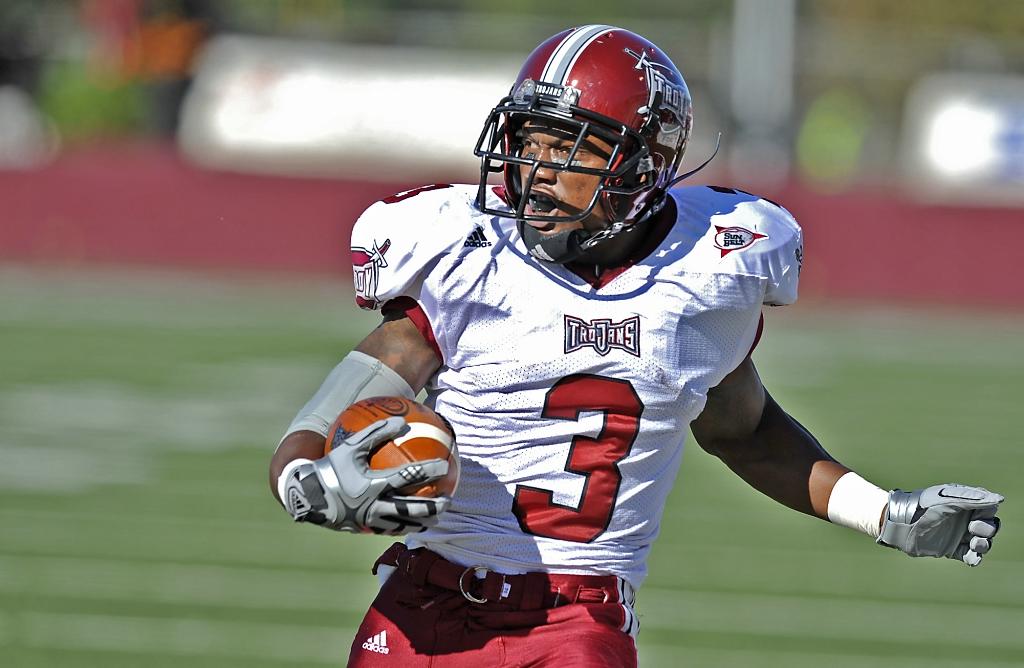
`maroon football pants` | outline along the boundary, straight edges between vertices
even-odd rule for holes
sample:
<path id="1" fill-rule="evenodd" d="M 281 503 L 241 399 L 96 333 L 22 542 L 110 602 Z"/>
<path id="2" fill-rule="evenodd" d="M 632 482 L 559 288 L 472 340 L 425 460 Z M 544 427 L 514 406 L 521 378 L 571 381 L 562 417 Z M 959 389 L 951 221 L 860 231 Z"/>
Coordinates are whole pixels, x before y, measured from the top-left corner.
<path id="1" fill-rule="evenodd" d="M 621 602 L 621 589 L 614 586 L 615 578 L 572 575 L 547 575 L 548 582 L 561 592 L 571 592 L 571 596 L 554 600 L 553 607 L 525 610 L 496 600 L 485 603 L 472 602 L 459 591 L 436 586 L 428 582 L 418 584 L 401 569 L 392 574 L 380 591 L 360 626 L 352 646 L 348 662 L 349 667 L 456 668 L 528 667 L 587 668 L 633 668 L 638 664 L 633 637 L 623 630 L 634 624 L 632 613 Z"/>

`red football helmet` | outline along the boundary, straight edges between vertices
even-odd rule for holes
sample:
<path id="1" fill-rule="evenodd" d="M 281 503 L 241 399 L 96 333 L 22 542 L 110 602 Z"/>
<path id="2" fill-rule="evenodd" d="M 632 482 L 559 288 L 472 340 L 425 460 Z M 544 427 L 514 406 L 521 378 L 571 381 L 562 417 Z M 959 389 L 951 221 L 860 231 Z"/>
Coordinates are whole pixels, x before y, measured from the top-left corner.
<path id="1" fill-rule="evenodd" d="M 582 220 L 590 215 L 599 201 L 610 219 L 608 228 L 589 235 L 581 230 L 574 231 L 575 239 L 553 257 L 552 249 L 534 254 L 543 259 L 566 262 L 644 218 L 660 205 L 683 156 L 692 126 L 691 97 L 680 71 L 659 48 L 641 36 L 622 29 L 603 25 L 587 25 L 558 33 L 541 44 L 529 55 L 508 95 L 491 111 L 474 152 L 481 160 L 481 174 L 476 206 L 485 213 L 518 219 L 521 232 L 526 220 L 561 222 Z M 525 213 L 536 170 L 540 168 L 602 176 L 587 209 L 570 216 L 546 216 Z M 567 128 L 576 135 L 575 144 L 562 162 L 551 162 L 524 155 L 518 130 L 527 122 Z M 588 136 L 597 136 L 614 147 L 603 169 L 587 168 L 573 164 L 576 151 Z M 503 171 L 505 200 L 512 211 L 486 206 L 488 173 Z M 531 167 L 524 181 L 521 166 Z"/>

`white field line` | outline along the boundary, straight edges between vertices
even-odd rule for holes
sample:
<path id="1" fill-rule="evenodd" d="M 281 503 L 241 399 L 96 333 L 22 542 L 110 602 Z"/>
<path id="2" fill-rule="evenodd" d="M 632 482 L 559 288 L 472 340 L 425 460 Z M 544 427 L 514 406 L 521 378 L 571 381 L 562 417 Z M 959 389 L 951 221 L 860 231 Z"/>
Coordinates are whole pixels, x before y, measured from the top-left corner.
<path id="1" fill-rule="evenodd" d="M 140 392 L 137 387 L 109 382 L 84 382 L 73 385 L 45 385 L 17 386 L 0 390 L 0 489 L 82 491 L 105 483 L 144 483 L 151 480 L 160 455 L 167 452 L 208 452 L 243 446 L 265 451 L 268 459 L 295 412 L 314 391 L 329 370 L 301 364 L 268 361 L 261 364 L 229 364 L 186 367 L 178 371 L 182 387 L 191 390 L 186 395 L 166 391 Z"/>
<path id="2" fill-rule="evenodd" d="M 0 555 L 0 594 L 59 597 L 77 600 L 140 602 L 156 604 L 182 604 L 197 607 L 208 606 L 260 610 L 325 610 L 337 613 L 363 613 L 377 592 L 377 580 L 369 571 L 369 560 L 363 573 L 317 574 L 314 578 L 303 572 L 233 566 L 189 565 L 119 560 L 79 559 L 68 557 L 17 557 Z"/>
<path id="3" fill-rule="evenodd" d="M 780 327 L 779 336 L 769 337 L 770 329 L 765 335 L 755 354 L 755 358 L 763 356 L 809 366 L 825 362 L 831 366 L 858 361 L 921 365 L 935 365 L 941 368 L 954 367 L 975 367 L 980 370 L 1019 373 L 1024 366 L 1020 353 L 1024 351 L 1021 340 L 975 333 L 973 338 L 952 339 L 948 336 L 928 339 L 926 330 L 889 331 L 877 336 L 865 331 L 808 330 L 804 331 Z"/>
<path id="4" fill-rule="evenodd" d="M 331 280 L 313 277 L 261 276 L 206 276 L 191 272 L 133 271 L 122 270 L 62 272 L 12 266 L 0 263 L 0 322 L 64 325 L 138 326 L 177 330 L 212 327 L 265 327 L 283 331 L 333 332 L 344 338 L 367 333 L 380 322 L 379 314 L 356 308 L 351 283 L 346 280 Z"/>
<path id="5" fill-rule="evenodd" d="M 0 554 L 32 556 L 41 559 L 72 554 L 87 559 L 151 563 L 172 562 L 196 562 L 271 569 L 287 562 L 297 569 L 323 570 L 325 560 L 337 564 L 338 572 L 367 573 L 374 559 L 394 540 L 386 537 L 365 537 L 345 536 L 313 527 L 296 527 L 282 510 L 275 508 L 268 495 L 262 506 L 267 509 L 250 515 L 261 519 L 229 519 L 170 517 L 151 512 L 122 517 L 110 513 L 0 509 Z"/>
<path id="6" fill-rule="evenodd" d="M 883 602 L 853 599 L 824 599 L 793 595 L 770 595 L 750 593 L 641 590 L 637 608 L 641 615 L 641 632 L 645 627 L 696 632 L 729 632 L 741 629 L 745 632 L 764 635 L 791 635 L 852 640 L 931 643 L 976 646 L 980 652 L 993 647 L 1024 650 L 1024 637 L 1018 631 L 1024 627 L 1024 609 L 991 608 L 984 605 L 956 604 L 955 624 L 950 619 L 952 606 L 948 604 L 926 604 L 889 601 Z"/>
<path id="7" fill-rule="evenodd" d="M 87 532 L 86 526 L 91 525 L 89 529 L 96 531 L 134 535 L 152 533 L 180 532 L 180 536 L 187 536 L 190 530 L 205 533 L 223 530 L 254 534 L 270 527 L 289 526 L 290 519 L 281 511 L 270 512 L 277 502 L 271 501 L 269 490 L 266 495 L 267 514 L 260 513 L 254 514 L 261 519 L 244 518 L 228 519 L 179 515 L 118 516 L 107 512 L 86 512 L 0 508 L 0 521 L 5 529 L 36 529 L 41 533 L 64 526 L 73 531 L 77 528 Z M 266 481 L 261 479 L 253 483 L 265 490 Z M 151 527 L 153 531 L 147 531 L 146 527 Z"/>
<path id="8" fill-rule="evenodd" d="M 319 663 L 340 665 L 347 655 L 355 629 L 338 626 L 316 626 L 176 618 L 158 618 L 87 614 L 30 612 L 0 613 L 0 628 L 7 628 L 6 637 L 21 646 L 36 648 L 125 652 L 192 657 L 225 657 Z"/>
<path id="9" fill-rule="evenodd" d="M 129 384 L 90 381 L 69 385 L 17 386 L 0 391 L 0 432 L 14 437 L 39 439 L 30 445 L 37 446 L 51 438 L 66 446 L 100 450 L 154 448 L 187 451 L 220 450 L 232 444 L 256 440 L 272 450 L 294 413 L 329 370 L 318 371 L 310 368 L 277 369 L 257 380 L 254 374 L 237 368 L 210 368 L 208 378 L 189 382 L 179 393 L 140 390 Z"/>
<path id="10" fill-rule="evenodd" d="M 83 492 L 100 485 L 130 481 L 134 483 L 143 483 L 151 479 L 152 464 L 151 457 L 138 453 L 104 456 L 87 449 L 77 449 L 73 447 L 59 447 L 15 445 L 4 437 L 0 442 L 0 489 L 9 490 L 64 492 Z"/>

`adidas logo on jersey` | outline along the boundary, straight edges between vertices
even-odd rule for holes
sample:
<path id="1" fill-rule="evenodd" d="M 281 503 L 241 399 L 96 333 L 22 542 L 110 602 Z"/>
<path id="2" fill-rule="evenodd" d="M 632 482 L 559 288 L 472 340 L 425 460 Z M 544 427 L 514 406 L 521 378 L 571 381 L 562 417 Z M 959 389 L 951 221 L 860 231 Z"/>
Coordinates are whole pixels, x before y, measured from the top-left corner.
<path id="1" fill-rule="evenodd" d="M 386 655 L 389 654 L 389 649 L 387 645 L 386 629 L 368 639 L 361 645 L 363 649 Z"/>
<path id="2" fill-rule="evenodd" d="M 484 247 L 493 246 L 492 242 L 486 239 L 482 226 L 478 225 L 465 241 L 464 247 Z"/>

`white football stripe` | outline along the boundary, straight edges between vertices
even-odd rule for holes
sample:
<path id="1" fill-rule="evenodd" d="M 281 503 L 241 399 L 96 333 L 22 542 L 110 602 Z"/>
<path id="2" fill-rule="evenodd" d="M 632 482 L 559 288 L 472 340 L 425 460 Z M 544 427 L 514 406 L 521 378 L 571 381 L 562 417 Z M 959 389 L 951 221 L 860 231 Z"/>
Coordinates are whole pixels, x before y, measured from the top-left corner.
<path id="1" fill-rule="evenodd" d="M 550 82 L 550 76 L 554 67 L 562 58 L 563 52 L 579 33 L 579 28 L 565 37 L 549 58 L 541 75 L 541 81 Z"/>
<path id="2" fill-rule="evenodd" d="M 566 36 L 550 57 L 541 75 L 541 80 L 549 83 L 564 84 L 564 79 L 568 71 L 567 65 L 570 60 L 574 62 L 581 44 L 602 33 L 612 26 L 600 25 L 585 25 Z"/>
<path id="3" fill-rule="evenodd" d="M 441 442 L 450 450 L 452 449 L 453 441 L 452 437 L 445 431 L 433 425 L 420 422 L 408 422 L 409 431 L 393 440 L 395 444 L 400 445 L 412 439 L 424 437 L 431 438 Z"/>
<path id="4" fill-rule="evenodd" d="M 596 26 L 597 30 L 588 36 L 584 43 L 573 53 L 572 53 L 568 63 L 564 64 L 564 70 L 561 71 L 560 77 L 562 85 L 571 85 L 569 78 L 569 74 L 579 58 L 593 42 L 602 36 L 609 30 L 614 30 L 615 28 L 611 26 L 605 26 Z"/>

